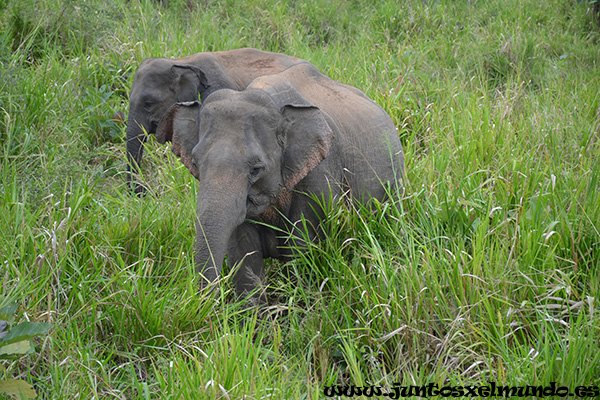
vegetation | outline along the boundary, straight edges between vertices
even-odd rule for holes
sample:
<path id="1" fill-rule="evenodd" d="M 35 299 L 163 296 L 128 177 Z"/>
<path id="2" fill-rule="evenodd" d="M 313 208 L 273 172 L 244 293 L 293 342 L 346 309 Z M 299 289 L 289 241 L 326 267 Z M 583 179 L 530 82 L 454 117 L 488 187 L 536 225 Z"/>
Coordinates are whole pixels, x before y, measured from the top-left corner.
<path id="1" fill-rule="evenodd" d="M 35 349 L 31 339 L 37 336 L 45 334 L 53 326 L 49 324 L 41 322 L 24 322 L 14 325 L 14 316 L 13 314 L 17 307 L 15 304 L 9 304 L 0 308 L 0 360 L 16 359 L 25 355 L 33 353 Z M 10 379 L 0 379 L 0 393 L 29 398 L 34 398 L 37 396 L 31 385 L 22 380 Z M 4 373 L 4 367 L 0 365 L 0 371 Z M 10 329 L 7 328 L 11 325 Z"/>
<path id="2" fill-rule="evenodd" d="M 380 386 L 388 391 L 394 384 L 482 385 L 491 382 L 509 385 L 600 385 L 600 269 L 600 197 L 598 193 L 600 109 L 599 19 L 584 0 L 515 1 L 275 0 L 238 2 L 223 0 L 153 2 L 149 0 L 0 0 L 0 304 L 18 303 L 17 321 L 43 322 L 55 326 L 38 342 L 38 354 L 2 363 L 4 378 L 24 380 L 34 385 L 40 399 L 142 399 L 253 398 L 315 399 L 324 397 L 323 387 L 333 385 Z M 368 211 L 347 203 L 328 210 L 325 240 L 313 244 L 286 267 L 273 261 L 269 269 L 270 316 L 255 324 L 240 309 L 225 278 L 222 292 L 199 293 L 193 265 L 195 180 L 168 149 L 151 140 L 142 168 L 150 193 L 139 199 L 126 191 L 124 125 L 112 115 L 128 108 L 127 94 L 137 67 L 146 57 L 174 57 L 246 46 L 290 54 L 310 61 L 331 77 L 360 88 L 391 115 L 406 151 L 406 192 Z M 294 279 L 288 280 L 283 270 L 290 269 Z"/>

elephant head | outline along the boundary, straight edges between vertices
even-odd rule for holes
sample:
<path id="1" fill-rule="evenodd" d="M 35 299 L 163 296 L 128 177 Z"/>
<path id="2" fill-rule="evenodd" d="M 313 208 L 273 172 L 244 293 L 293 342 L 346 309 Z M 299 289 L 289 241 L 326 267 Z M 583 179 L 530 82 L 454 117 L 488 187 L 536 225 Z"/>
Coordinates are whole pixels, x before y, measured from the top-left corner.
<path id="1" fill-rule="evenodd" d="M 306 99 L 288 82 L 263 89 L 247 89 L 243 91 L 224 89 L 212 93 L 201 105 L 197 102 L 184 102 L 175 105 L 160 123 L 157 130 L 157 139 L 162 142 L 172 140 L 174 153 L 179 156 L 190 171 L 199 181 L 196 228 L 196 266 L 206 281 L 213 281 L 219 277 L 225 253 L 237 243 L 230 243 L 234 231 L 248 220 L 270 221 L 278 212 L 285 213 L 291 200 L 293 188 L 328 156 L 334 133 L 322 111 Z"/>
<path id="2" fill-rule="evenodd" d="M 177 102 L 198 101 L 198 93 L 203 93 L 208 86 L 205 75 L 202 70 L 192 64 L 176 64 L 166 59 L 149 59 L 143 62 L 135 76 L 130 95 L 129 113 L 127 127 L 128 184 L 131 188 L 133 181 L 132 173 L 137 173 L 143 150 L 143 144 L 146 140 L 148 133 L 155 133 L 158 124 L 168 109 Z M 143 192 L 143 188 L 135 183 L 135 193 Z"/>
<path id="3" fill-rule="evenodd" d="M 136 73 L 130 95 L 130 105 L 127 129 L 127 152 L 129 164 L 127 177 L 130 188 L 133 184 L 131 172 L 138 173 L 143 150 L 143 144 L 147 138 L 146 133 L 154 133 L 155 129 L 167 110 L 177 102 L 197 101 L 199 95 L 202 100 L 213 91 L 224 88 L 242 90 L 257 77 L 281 72 L 291 66 L 306 62 L 300 59 L 282 54 L 271 53 L 249 48 L 214 52 L 203 52 L 179 59 L 170 59 L 158 58 L 145 60 Z M 136 192 L 143 192 L 142 187 L 135 183 Z"/>

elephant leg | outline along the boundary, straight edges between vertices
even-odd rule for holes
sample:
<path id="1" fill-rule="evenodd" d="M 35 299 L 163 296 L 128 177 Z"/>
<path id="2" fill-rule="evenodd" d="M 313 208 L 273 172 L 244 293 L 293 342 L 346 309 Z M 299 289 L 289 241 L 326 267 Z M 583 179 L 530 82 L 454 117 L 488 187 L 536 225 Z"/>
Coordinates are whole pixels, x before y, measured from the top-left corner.
<path id="1" fill-rule="evenodd" d="M 319 201 L 315 201 L 312 197 L 304 194 L 299 194 L 293 198 L 290 208 L 290 211 L 285 222 L 285 231 L 289 232 L 289 236 L 280 238 L 281 255 L 286 260 L 292 259 L 296 256 L 298 251 L 302 251 L 306 246 L 306 238 L 310 243 L 323 238 L 322 228 L 319 223 L 325 219 L 325 212 L 322 208 L 328 209 L 332 206 L 329 203 L 323 204 Z M 332 195 L 334 199 L 337 198 L 337 193 L 333 191 Z"/>
<path id="2" fill-rule="evenodd" d="M 260 232 L 258 227 L 251 223 L 245 222 L 235 229 L 229 241 L 227 254 L 230 267 L 238 268 L 233 278 L 236 294 L 241 297 L 245 297 L 252 293 L 252 300 L 258 303 L 265 302 L 264 290 L 260 289 L 256 293 L 256 289 L 262 286 L 265 278 L 264 265 L 264 254 Z"/>

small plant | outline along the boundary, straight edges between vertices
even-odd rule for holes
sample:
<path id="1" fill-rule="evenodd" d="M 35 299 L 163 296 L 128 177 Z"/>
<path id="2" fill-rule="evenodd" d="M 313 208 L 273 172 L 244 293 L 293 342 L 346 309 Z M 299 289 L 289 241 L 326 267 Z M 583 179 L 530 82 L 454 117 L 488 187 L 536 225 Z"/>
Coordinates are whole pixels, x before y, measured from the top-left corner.
<path id="1" fill-rule="evenodd" d="M 0 308 L 0 360 L 12 360 L 34 352 L 35 350 L 32 340 L 34 337 L 46 334 L 53 325 L 45 323 L 24 322 L 14 325 L 14 313 L 17 307 L 16 304 L 10 304 Z M 6 371 L 4 366 L 0 364 L 0 394 L 7 394 L 19 398 L 35 398 L 37 394 L 31 385 L 23 380 L 15 379 L 5 379 Z"/>

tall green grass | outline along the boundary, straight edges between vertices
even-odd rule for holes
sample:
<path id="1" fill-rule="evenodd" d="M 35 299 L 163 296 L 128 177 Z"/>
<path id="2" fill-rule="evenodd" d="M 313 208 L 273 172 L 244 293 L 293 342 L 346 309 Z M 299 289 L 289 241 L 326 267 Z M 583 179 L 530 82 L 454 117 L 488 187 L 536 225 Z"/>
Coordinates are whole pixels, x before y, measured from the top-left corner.
<path id="1" fill-rule="evenodd" d="M 38 344 L 38 353 L 4 365 L 6 377 L 20 377 L 34 384 L 40 398 L 275 398 L 322 399 L 324 386 L 337 385 L 451 384 L 564 385 L 600 385 L 599 326 L 600 201 L 598 196 L 600 104 L 598 55 L 599 19 L 583 1 L 516 2 L 276 1 L 178 1 L 90 1 L 79 4 L 58 0 L 40 2 L 4 0 L 0 5 L 0 303 L 17 301 L 19 319 L 53 323 L 56 328 Z M 142 169 L 150 194 L 140 199 L 126 192 L 124 126 L 110 117 L 128 108 L 127 94 L 137 67 L 146 57 L 178 57 L 201 51 L 230 49 L 246 46 L 287 53 L 309 60 L 330 77 L 360 88 L 388 112 L 397 126 L 406 154 L 406 190 L 368 208 L 346 201 L 326 210 L 323 241 L 311 243 L 288 264 L 268 263 L 269 308 L 256 324 L 234 297 L 226 277 L 219 292 L 200 293 L 193 265 L 195 181 L 168 149 L 150 140 Z"/>

